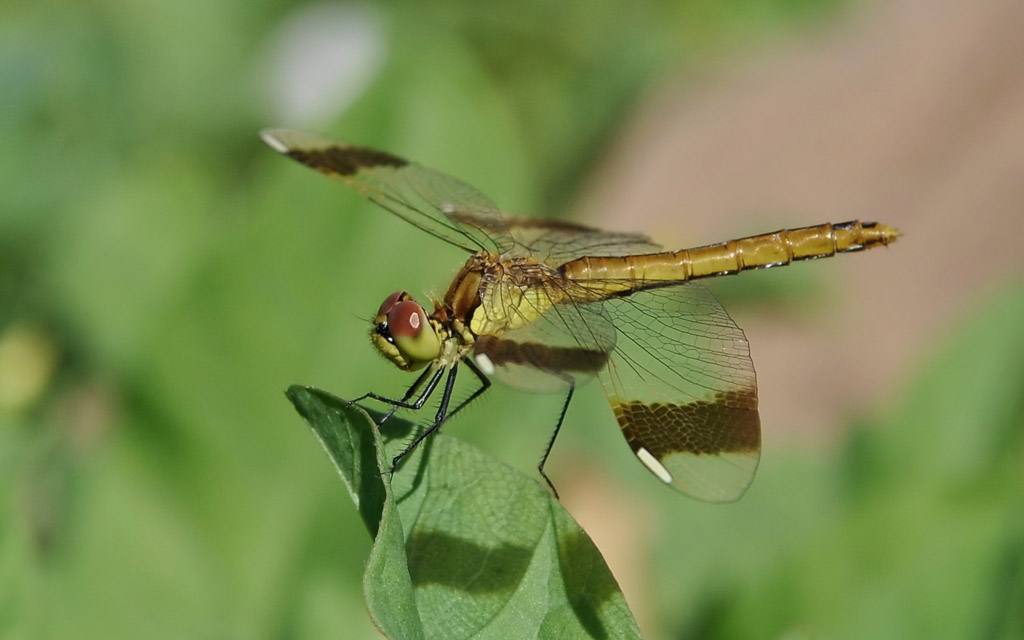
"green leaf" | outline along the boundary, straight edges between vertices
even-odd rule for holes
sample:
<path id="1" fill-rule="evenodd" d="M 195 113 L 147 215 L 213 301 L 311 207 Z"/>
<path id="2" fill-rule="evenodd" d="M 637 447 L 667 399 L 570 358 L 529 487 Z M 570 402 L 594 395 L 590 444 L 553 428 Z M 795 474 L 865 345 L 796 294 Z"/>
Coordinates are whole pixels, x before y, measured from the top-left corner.
<path id="1" fill-rule="evenodd" d="M 409 455 L 392 480 L 389 474 L 391 457 L 374 422 L 363 410 L 318 389 L 294 386 L 286 394 L 311 427 L 332 460 L 375 541 L 364 575 L 364 592 L 373 621 L 388 638 L 639 638 L 639 632 L 615 581 L 594 544 L 550 494 L 535 481 L 458 440 L 438 433 Z M 411 426 L 396 420 L 388 423 L 388 434 L 397 426 L 405 436 Z"/>

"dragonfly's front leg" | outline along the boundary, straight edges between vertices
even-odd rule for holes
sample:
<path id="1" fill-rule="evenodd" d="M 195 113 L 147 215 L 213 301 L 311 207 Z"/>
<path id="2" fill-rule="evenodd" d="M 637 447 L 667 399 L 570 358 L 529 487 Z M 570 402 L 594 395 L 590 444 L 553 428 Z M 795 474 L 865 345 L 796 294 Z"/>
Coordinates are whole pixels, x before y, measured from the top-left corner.
<path id="1" fill-rule="evenodd" d="M 401 460 L 414 449 L 427 437 L 436 431 L 447 417 L 447 411 L 455 383 L 458 366 L 457 364 L 452 366 L 449 372 L 439 407 L 433 423 L 421 433 L 401 452 L 393 458 L 391 471 L 394 475 Z M 431 382 L 434 387 L 443 372 L 443 368 L 438 370 Z"/>
<path id="2" fill-rule="evenodd" d="M 427 437 L 438 431 L 442 424 L 457 414 L 491 386 L 491 381 L 475 364 L 471 359 L 462 360 L 477 377 L 481 384 L 469 397 L 464 400 L 453 410 L 449 412 L 448 409 L 455 381 L 457 365 L 453 366 L 449 374 L 439 407 L 433 423 L 419 435 L 415 439 L 410 445 L 393 459 L 392 468 L 393 474 L 401 460 Z"/>
<path id="3" fill-rule="evenodd" d="M 409 388 L 400 401 L 370 392 L 351 401 L 354 404 L 366 399 L 373 399 L 388 404 L 392 408 L 376 423 L 380 426 L 393 416 L 398 409 L 405 408 L 419 411 L 434 392 L 444 372 L 444 367 L 432 367 L 425 370 Z M 410 404 L 409 400 L 429 376 L 430 381 L 418 398 Z"/>

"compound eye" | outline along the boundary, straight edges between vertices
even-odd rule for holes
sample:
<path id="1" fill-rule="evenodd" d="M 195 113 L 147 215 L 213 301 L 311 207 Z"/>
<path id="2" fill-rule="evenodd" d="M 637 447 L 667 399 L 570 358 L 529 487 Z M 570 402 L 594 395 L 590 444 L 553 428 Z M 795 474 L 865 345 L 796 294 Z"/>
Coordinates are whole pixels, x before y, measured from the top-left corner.
<path id="1" fill-rule="evenodd" d="M 409 298 L 408 294 L 404 291 L 397 291 L 386 298 L 385 300 L 381 305 L 378 311 L 378 316 L 382 315 L 386 315 L 401 301 Z"/>
<path id="2" fill-rule="evenodd" d="M 421 306 L 412 300 L 405 300 L 392 304 L 386 313 L 389 332 L 395 338 L 414 337 L 418 336 L 427 322 L 425 312 Z M 391 300 L 391 296 L 386 302 Z"/>

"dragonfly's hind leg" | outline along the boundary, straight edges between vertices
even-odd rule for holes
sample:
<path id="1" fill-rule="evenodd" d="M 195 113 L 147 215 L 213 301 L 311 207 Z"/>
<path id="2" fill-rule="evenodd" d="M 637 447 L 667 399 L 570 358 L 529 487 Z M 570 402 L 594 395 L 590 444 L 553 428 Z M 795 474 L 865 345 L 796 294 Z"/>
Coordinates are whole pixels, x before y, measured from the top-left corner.
<path id="1" fill-rule="evenodd" d="M 556 499 L 559 499 L 559 495 L 549 476 L 545 473 L 544 468 L 558 435 L 575 390 L 575 380 L 573 376 L 566 374 L 556 374 L 552 373 L 568 383 L 569 387 L 558 418 L 556 425 L 538 466 L 538 471 L 554 495 Z"/>

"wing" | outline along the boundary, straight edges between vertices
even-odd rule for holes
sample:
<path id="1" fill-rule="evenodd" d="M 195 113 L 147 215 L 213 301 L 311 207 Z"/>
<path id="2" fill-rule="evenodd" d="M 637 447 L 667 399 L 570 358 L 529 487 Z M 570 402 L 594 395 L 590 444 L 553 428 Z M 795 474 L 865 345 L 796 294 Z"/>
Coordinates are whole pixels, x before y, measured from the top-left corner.
<path id="1" fill-rule="evenodd" d="M 682 492 L 706 502 L 731 502 L 741 497 L 754 477 L 760 454 L 760 423 L 757 408 L 756 379 L 745 336 L 714 297 L 704 288 L 691 283 L 640 292 L 604 303 L 619 333 L 607 368 L 600 373 L 600 379 L 623 433 L 637 457 L 660 479 Z"/>
<path id="2" fill-rule="evenodd" d="M 478 335 L 473 350 L 478 357 L 482 354 L 495 369 L 498 378 L 511 386 L 528 391 L 546 391 L 564 389 L 570 379 L 581 382 L 595 375 L 606 366 L 616 342 L 616 327 L 601 302 L 597 301 L 575 282 L 559 278 L 551 268 L 545 268 L 551 275 L 538 290 L 537 296 L 522 296 L 520 288 L 499 283 L 484 298 L 482 309 L 486 314 L 488 307 L 499 307 L 501 318 L 508 318 L 515 328 L 492 335 Z"/>
<path id="3" fill-rule="evenodd" d="M 319 135 L 292 130 L 274 129 L 261 132 L 262 139 L 273 149 L 328 176 L 349 186 L 362 195 L 419 228 L 447 242 L 470 252 L 485 250 L 503 252 L 511 249 L 514 244 L 499 208 L 486 196 L 464 182 L 381 151 L 344 144 Z"/>
<path id="4" fill-rule="evenodd" d="M 579 282 L 561 277 L 554 268 L 535 264 L 521 266 L 513 280 L 519 285 L 497 283 L 483 295 L 481 311 L 513 329 L 478 335 L 474 355 L 484 356 L 502 381 L 533 391 L 555 388 L 571 377 L 578 380 L 597 373 L 624 435 L 636 455 L 657 477 L 682 492 L 705 501 L 726 502 L 738 499 L 749 486 L 757 467 L 760 451 L 760 427 L 757 409 L 756 380 L 745 336 L 713 296 L 704 288 L 691 283 L 638 292 L 630 296 L 606 299 L 608 282 L 598 281 Z"/>
<path id="5" fill-rule="evenodd" d="M 663 248 L 644 235 L 608 232 L 566 221 L 529 218 L 507 218 L 505 224 L 520 250 L 554 267 L 583 256 L 624 256 L 659 252 Z"/>

